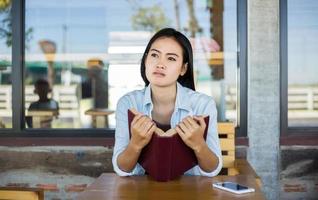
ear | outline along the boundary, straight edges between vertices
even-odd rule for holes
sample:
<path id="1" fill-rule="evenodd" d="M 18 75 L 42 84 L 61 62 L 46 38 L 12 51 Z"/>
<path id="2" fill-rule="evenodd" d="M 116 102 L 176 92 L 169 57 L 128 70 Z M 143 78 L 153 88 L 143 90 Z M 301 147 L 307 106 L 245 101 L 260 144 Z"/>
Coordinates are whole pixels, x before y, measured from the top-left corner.
<path id="1" fill-rule="evenodd" d="M 179 75 L 183 76 L 187 71 L 188 67 L 188 63 L 186 63 L 184 64 L 183 65 L 181 70 L 181 74 Z"/>

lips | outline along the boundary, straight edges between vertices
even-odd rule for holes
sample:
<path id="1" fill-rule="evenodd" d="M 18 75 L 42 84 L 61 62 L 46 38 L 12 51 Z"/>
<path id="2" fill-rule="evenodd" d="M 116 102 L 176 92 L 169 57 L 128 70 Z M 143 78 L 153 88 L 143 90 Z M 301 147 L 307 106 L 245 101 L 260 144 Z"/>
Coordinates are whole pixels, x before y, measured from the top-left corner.
<path id="1" fill-rule="evenodd" d="M 160 72 L 154 72 L 153 74 L 156 76 L 164 77 L 166 75 L 164 73 Z"/>

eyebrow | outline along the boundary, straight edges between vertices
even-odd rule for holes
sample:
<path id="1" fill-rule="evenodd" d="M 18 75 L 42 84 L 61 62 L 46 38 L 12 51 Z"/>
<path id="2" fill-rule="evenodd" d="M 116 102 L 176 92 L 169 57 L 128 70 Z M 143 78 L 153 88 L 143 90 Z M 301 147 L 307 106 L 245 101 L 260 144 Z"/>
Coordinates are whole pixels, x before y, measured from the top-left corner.
<path id="1" fill-rule="evenodd" d="M 159 53 L 163 53 L 162 52 L 156 49 L 153 48 L 149 50 L 151 51 L 155 51 Z M 172 55 L 178 57 L 180 56 L 174 53 L 167 53 L 167 55 Z"/>

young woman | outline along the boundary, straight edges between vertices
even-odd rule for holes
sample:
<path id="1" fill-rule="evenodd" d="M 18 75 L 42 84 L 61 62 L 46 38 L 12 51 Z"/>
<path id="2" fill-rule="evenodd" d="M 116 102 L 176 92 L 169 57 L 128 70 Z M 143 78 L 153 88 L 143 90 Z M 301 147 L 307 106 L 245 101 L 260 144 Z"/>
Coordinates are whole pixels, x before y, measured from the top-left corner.
<path id="1" fill-rule="evenodd" d="M 193 73 L 193 56 L 191 44 L 187 38 L 181 33 L 171 28 L 165 28 L 156 33 L 149 42 L 142 58 L 141 65 L 141 74 L 146 86 L 143 90 L 135 90 L 125 95 L 118 101 L 116 113 L 116 122 L 115 143 L 112 161 L 115 172 L 120 176 L 141 175 L 145 173 L 143 167 L 138 163 L 138 159 L 143 148 L 149 143 L 156 128 L 156 123 L 167 125 L 174 127 L 185 144 L 193 150 L 199 164 L 185 172 L 186 175 L 193 175 L 214 176 L 218 174 L 222 167 L 222 160 L 217 128 L 217 114 L 215 102 L 211 97 L 195 91 Z M 130 138 L 127 115 L 127 110 L 133 108 L 140 112 L 134 118 L 131 124 L 131 136 Z M 210 115 L 209 124 L 205 124 L 202 115 Z M 203 136 L 206 126 L 208 126 L 208 131 L 206 141 Z"/>

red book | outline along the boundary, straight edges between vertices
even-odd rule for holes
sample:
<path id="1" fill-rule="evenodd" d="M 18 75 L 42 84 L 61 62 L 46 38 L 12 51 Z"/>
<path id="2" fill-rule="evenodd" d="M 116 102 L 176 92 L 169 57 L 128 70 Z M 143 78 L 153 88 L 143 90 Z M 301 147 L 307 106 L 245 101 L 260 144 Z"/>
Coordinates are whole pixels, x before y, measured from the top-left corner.
<path id="1" fill-rule="evenodd" d="M 138 163 L 145 169 L 146 173 L 154 179 L 158 181 L 167 181 L 175 179 L 184 174 L 188 170 L 198 164 L 197 159 L 193 150 L 185 144 L 181 138 L 174 129 L 170 129 L 170 125 L 168 126 L 164 126 L 156 123 L 158 128 L 153 135 L 149 143 L 143 148 L 138 160 Z M 128 114 L 129 132 L 130 132 L 131 123 L 135 115 L 132 111 L 128 110 Z M 204 134 L 204 139 L 206 140 L 208 126 L 209 120 L 209 115 L 203 119 L 207 125 Z"/>

